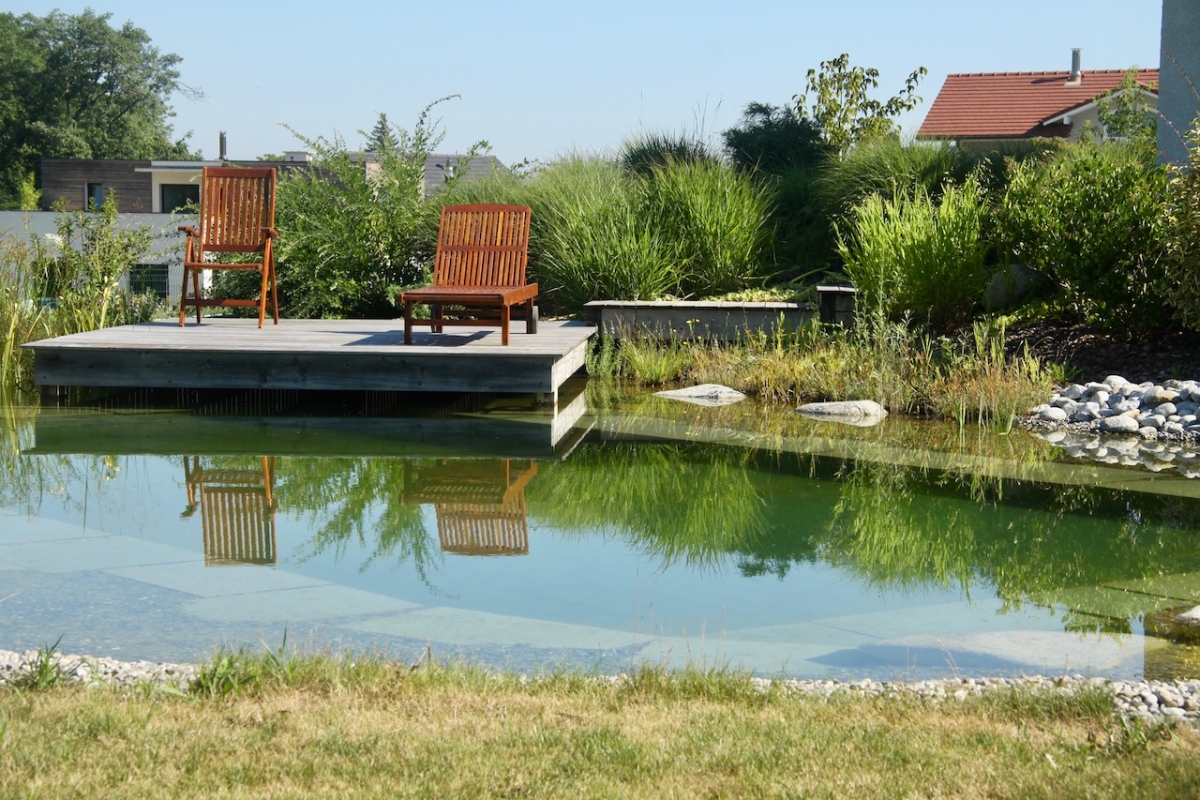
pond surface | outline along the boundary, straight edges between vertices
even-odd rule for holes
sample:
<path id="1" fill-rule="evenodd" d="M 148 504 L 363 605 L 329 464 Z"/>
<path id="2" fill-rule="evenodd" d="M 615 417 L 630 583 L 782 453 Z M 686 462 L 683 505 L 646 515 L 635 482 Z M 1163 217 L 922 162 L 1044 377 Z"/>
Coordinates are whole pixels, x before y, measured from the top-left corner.
<path id="1" fill-rule="evenodd" d="M 1200 604 L 1200 484 L 1180 474 L 1076 462 L 1036 438 L 890 419 L 876 429 L 858 429 L 806 420 L 790 411 L 743 403 L 715 410 L 650 397 L 621 398 L 593 388 L 563 398 L 558 410 L 535 409 L 527 399 L 448 398 L 418 410 L 361 409 L 333 418 L 238 398 L 203 411 L 5 408 L 0 479 L 0 649 L 28 649 L 59 642 L 59 650 L 129 659 L 199 660 L 224 647 L 376 650 L 414 662 L 423 652 L 524 671 L 563 668 L 618 672 L 639 664 L 730 666 L 769 676 L 897 679 L 1071 673 L 1119 678 L 1200 677 L 1200 659 L 1174 616 Z"/>

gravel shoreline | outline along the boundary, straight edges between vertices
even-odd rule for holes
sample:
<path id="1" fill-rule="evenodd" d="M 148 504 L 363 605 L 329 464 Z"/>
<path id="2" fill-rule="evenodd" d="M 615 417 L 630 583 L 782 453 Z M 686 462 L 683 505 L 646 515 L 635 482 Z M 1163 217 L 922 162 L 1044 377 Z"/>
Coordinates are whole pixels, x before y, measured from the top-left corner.
<path id="1" fill-rule="evenodd" d="M 1029 676 L 1017 678 L 974 678 L 929 680 L 913 682 L 865 680 L 853 681 L 780 679 L 752 679 L 764 689 L 776 683 L 788 691 L 815 696 L 829 697 L 842 692 L 867 696 L 892 696 L 910 694 L 931 702 L 962 701 L 985 692 L 1018 688 L 1068 695 L 1092 686 L 1112 693 L 1115 711 L 1127 719 L 1138 719 L 1151 724 L 1167 721 L 1178 721 L 1200 727 L 1200 680 L 1180 681 L 1120 681 L 1072 675 L 1059 677 Z M 113 659 L 55 653 L 50 656 L 65 680 L 93 687 L 133 688 L 148 685 L 185 691 L 201 671 L 198 665 L 141 661 L 125 662 Z M 43 660 L 43 654 L 35 649 L 20 652 L 0 650 L 0 688 L 34 671 Z M 612 676 L 608 680 L 619 681 L 623 676 Z"/>

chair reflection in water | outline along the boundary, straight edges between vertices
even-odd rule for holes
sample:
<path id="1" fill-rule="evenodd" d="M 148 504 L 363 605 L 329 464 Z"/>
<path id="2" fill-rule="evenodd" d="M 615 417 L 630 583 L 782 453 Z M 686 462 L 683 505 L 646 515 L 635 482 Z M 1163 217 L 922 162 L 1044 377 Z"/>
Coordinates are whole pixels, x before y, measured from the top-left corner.
<path id="1" fill-rule="evenodd" d="M 406 462 L 401 502 L 407 504 L 434 504 L 441 549 L 446 552 L 467 555 L 527 555 L 529 550 L 524 488 L 537 472 L 537 464 L 531 461 L 497 460 L 439 460 L 429 462 Z"/>
<path id="2" fill-rule="evenodd" d="M 188 505 L 182 516 L 189 517 L 199 508 L 201 518 L 206 566 L 245 564 L 275 564 L 277 560 L 275 514 L 278 504 L 273 492 L 275 458 L 261 457 L 261 469 L 203 468 L 199 457 L 184 456 Z"/>

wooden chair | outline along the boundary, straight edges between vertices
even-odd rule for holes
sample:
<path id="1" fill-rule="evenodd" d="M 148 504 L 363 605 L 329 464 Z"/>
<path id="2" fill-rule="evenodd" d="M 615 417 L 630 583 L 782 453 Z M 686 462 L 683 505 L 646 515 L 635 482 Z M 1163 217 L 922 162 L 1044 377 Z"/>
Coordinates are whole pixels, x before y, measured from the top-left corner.
<path id="1" fill-rule="evenodd" d="M 501 329 L 501 345 L 508 345 L 510 322 L 515 312 L 516 318 L 525 320 L 527 333 L 536 333 L 537 314 L 534 303 L 538 290 L 537 283 L 525 284 L 531 211 L 527 206 L 475 204 L 443 207 L 442 211 L 431 286 L 403 292 L 400 299 L 404 306 L 405 344 L 413 344 L 412 330 L 416 325 L 429 325 L 434 333 L 441 333 L 444 326 L 498 325 Z M 431 308 L 430 320 L 414 320 L 412 311 L 415 304 L 428 304 Z"/>
<path id="2" fill-rule="evenodd" d="M 524 555 L 529 553 L 528 530 L 524 492 L 527 484 L 538 473 L 535 462 L 447 460 L 438 460 L 430 464 L 405 463 L 405 487 L 401 495 L 402 503 L 430 503 L 434 505 L 441 549 L 446 552 L 465 555 Z"/>
<path id="3" fill-rule="evenodd" d="M 231 469 L 202 467 L 199 457 L 184 456 L 188 505 L 182 516 L 189 517 L 200 509 L 206 566 L 238 564 L 275 564 L 277 559 L 275 515 L 278 505 L 273 493 L 274 473 L 274 458 L 262 457 L 261 469 Z"/>
<path id="4" fill-rule="evenodd" d="M 179 324 L 184 327 L 187 307 L 194 307 L 199 325 L 203 307 L 259 307 L 259 328 L 263 327 L 269 297 L 274 323 L 279 322 L 273 242 L 279 235 L 274 227 L 276 172 L 273 168 L 205 167 L 203 171 L 200 204 L 199 232 L 189 226 L 179 226 L 179 230 L 187 233 L 180 301 Z M 257 270 L 261 275 L 259 299 L 216 299 L 203 297 L 201 283 L 202 271 L 211 269 Z M 259 254 L 258 261 L 239 263 L 217 263 L 205 257 L 221 253 Z M 192 282 L 192 297 L 188 297 L 189 275 Z"/>

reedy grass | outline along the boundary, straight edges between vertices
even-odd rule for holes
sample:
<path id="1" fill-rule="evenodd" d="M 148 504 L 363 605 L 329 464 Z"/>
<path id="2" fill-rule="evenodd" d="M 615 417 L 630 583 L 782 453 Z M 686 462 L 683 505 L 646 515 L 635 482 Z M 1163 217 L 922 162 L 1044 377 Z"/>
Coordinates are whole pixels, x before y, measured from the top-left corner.
<path id="1" fill-rule="evenodd" d="M 865 697 L 842 691 L 828 698 L 789 693 L 778 683 L 762 688 L 735 671 L 640 669 L 615 682 L 559 672 L 528 680 L 466 667 L 420 667 L 369 660 L 328 659 L 313 673 L 214 698 L 60 687 L 47 693 L 0 689 L 0 716 L 6 727 L 0 746 L 0 785 L 22 796 L 208 797 L 217 794 L 403 796 L 690 796 L 763 795 L 844 796 L 1143 797 L 1193 796 L 1200 788 L 1200 739 L 1178 728 L 1123 725 L 1113 716 L 1110 696 L 1086 689 L 1069 696 L 1018 689 L 992 691 L 968 700 L 932 704 L 912 695 Z"/>
<path id="2" fill-rule="evenodd" d="M 1044 398 L 1051 389 L 1057 371 L 1026 354 L 1014 356 L 1004 354 L 1004 321 L 978 322 L 964 338 L 935 337 L 877 317 L 860 320 L 859 328 L 826 330 L 814 322 L 796 331 L 748 335 L 736 343 L 708 343 L 702 346 L 677 340 L 663 341 L 626 337 L 607 362 L 609 373 L 620 379 L 653 386 L 674 382 L 694 384 L 719 383 L 771 402 L 800 402 L 872 398 L 892 411 L 935 415 L 964 423 L 978 420 L 1009 430 L 1015 418 Z"/>

